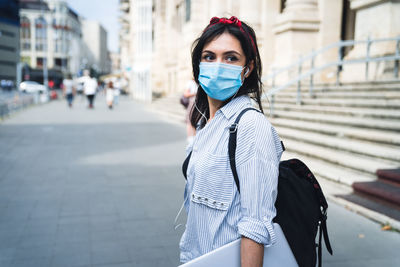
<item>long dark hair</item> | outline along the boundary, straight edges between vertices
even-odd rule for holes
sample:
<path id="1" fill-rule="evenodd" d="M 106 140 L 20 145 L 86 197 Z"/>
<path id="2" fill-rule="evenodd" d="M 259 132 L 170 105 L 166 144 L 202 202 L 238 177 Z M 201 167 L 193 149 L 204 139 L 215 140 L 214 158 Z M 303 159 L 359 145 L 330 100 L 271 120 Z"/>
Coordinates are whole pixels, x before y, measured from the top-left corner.
<path id="1" fill-rule="evenodd" d="M 223 102 L 222 106 L 226 104 L 233 99 L 242 95 L 247 95 L 257 102 L 260 110 L 263 112 L 261 101 L 262 87 L 261 77 L 262 69 L 262 65 L 254 30 L 244 22 L 241 22 L 235 18 L 241 24 L 229 23 L 215 23 L 215 19 L 219 18 L 213 18 L 208 26 L 204 30 L 199 38 L 195 40 L 192 46 L 192 62 L 193 76 L 197 84 L 200 84 L 198 79 L 199 73 L 199 65 L 201 60 L 201 56 L 204 46 L 225 32 L 227 32 L 237 38 L 240 42 L 241 46 L 246 58 L 246 67 L 252 60 L 254 65 L 253 71 L 251 73 L 244 81 L 236 95 Z M 208 119 L 210 115 L 207 95 L 200 85 L 199 85 L 195 101 L 191 111 L 190 121 L 193 127 L 197 127 L 198 124 L 202 117 L 202 112 Z M 229 19 L 221 18 L 225 20 Z"/>

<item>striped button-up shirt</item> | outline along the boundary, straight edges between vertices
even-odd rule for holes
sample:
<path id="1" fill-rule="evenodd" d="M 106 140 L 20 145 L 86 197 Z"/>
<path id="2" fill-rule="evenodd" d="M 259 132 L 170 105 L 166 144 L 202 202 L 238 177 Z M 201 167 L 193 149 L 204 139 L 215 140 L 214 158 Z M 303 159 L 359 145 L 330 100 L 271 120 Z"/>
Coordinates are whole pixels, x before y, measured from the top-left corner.
<path id="1" fill-rule="evenodd" d="M 263 114 L 253 111 L 246 112 L 242 117 L 238 125 L 236 159 L 236 166 L 240 183 L 241 192 L 239 193 L 235 184 L 230 165 L 228 151 L 229 128 L 234 122 L 241 110 L 252 106 L 250 98 L 245 95 L 232 100 L 216 112 L 215 117 L 196 133 L 193 144 L 188 150 L 193 152 L 187 170 L 187 181 L 184 194 L 185 202 L 185 209 L 188 215 L 185 231 L 180 242 L 181 253 L 180 258 L 181 262 L 186 262 L 193 259 L 244 236 L 267 246 L 275 242 L 275 236 L 271 220 L 277 215 L 274 204 L 277 194 L 278 170 L 282 149 L 279 137 L 275 130 Z"/>

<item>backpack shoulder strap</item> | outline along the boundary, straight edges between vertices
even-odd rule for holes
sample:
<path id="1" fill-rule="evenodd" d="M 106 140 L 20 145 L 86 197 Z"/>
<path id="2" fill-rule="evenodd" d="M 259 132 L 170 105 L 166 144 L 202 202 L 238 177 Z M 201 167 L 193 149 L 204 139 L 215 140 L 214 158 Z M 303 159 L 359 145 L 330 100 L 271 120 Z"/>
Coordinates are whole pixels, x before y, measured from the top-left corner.
<path id="1" fill-rule="evenodd" d="M 237 132 L 238 124 L 241 118 L 247 111 L 252 110 L 256 111 L 261 113 L 262 112 L 252 107 L 250 108 L 246 108 L 241 111 L 237 117 L 235 121 L 230 127 L 229 129 L 230 133 L 228 147 L 228 151 L 231 169 L 237 188 L 240 194 L 240 185 L 236 168 L 236 158 L 235 158 L 237 139 Z M 281 142 L 281 143 L 283 151 L 285 151 L 285 147 L 282 141 Z"/>
<path id="2" fill-rule="evenodd" d="M 240 187 L 236 166 L 235 154 L 236 150 L 237 132 L 238 124 L 241 118 L 247 111 L 252 110 L 259 112 L 261 112 L 260 111 L 254 108 L 245 108 L 240 112 L 235 121 L 229 128 L 230 134 L 229 138 L 228 151 L 231 169 L 237 188 L 240 194 Z"/>
<path id="3" fill-rule="evenodd" d="M 187 181 L 187 172 L 188 166 L 192 153 L 192 151 L 191 151 L 183 163 L 182 167 L 182 171 L 185 178 Z"/>

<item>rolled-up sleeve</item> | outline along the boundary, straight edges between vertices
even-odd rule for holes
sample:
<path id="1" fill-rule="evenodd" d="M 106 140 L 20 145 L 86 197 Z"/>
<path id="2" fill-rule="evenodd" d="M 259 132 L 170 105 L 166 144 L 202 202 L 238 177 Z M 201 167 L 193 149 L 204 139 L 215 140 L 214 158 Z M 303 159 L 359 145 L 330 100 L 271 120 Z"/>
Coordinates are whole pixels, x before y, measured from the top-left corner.
<path id="1" fill-rule="evenodd" d="M 279 163 L 282 150 L 276 145 L 280 144 L 280 140 L 271 124 L 261 115 L 256 115 L 248 116 L 248 122 L 241 131 L 238 132 L 238 140 L 243 140 L 238 143 L 238 148 L 243 148 L 237 151 L 238 164 L 237 169 L 240 185 L 241 218 L 238 223 L 238 232 L 239 234 L 255 241 L 255 242 L 269 246 L 275 243 L 275 236 L 273 228 L 272 221 L 276 214 L 275 204 L 279 171 Z"/>

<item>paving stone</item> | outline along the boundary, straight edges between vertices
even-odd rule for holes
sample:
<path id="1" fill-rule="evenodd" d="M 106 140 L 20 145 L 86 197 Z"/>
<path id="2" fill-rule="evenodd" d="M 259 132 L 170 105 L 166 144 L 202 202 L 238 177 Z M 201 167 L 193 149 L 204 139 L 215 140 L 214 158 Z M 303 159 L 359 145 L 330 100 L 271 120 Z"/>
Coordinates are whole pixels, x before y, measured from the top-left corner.
<path id="1" fill-rule="evenodd" d="M 131 260 L 130 255 L 129 257 L 128 251 L 123 242 L 116 241 L 112 241 L 108 240 L 109 241 L 98 241 L 92 244 L 91 259 L 92 265 L 101 264 L 120 263 L 124 263 Z"/>
<path id="2" fill-rule="evenodd" d="M 46 258 L 44 259 L 38 259 L 20 260 L 16 260 L 12 262 L 11 266 L 16 267 L 49 267 L 50 265 L 51 260 L 50 258 Z"/>

